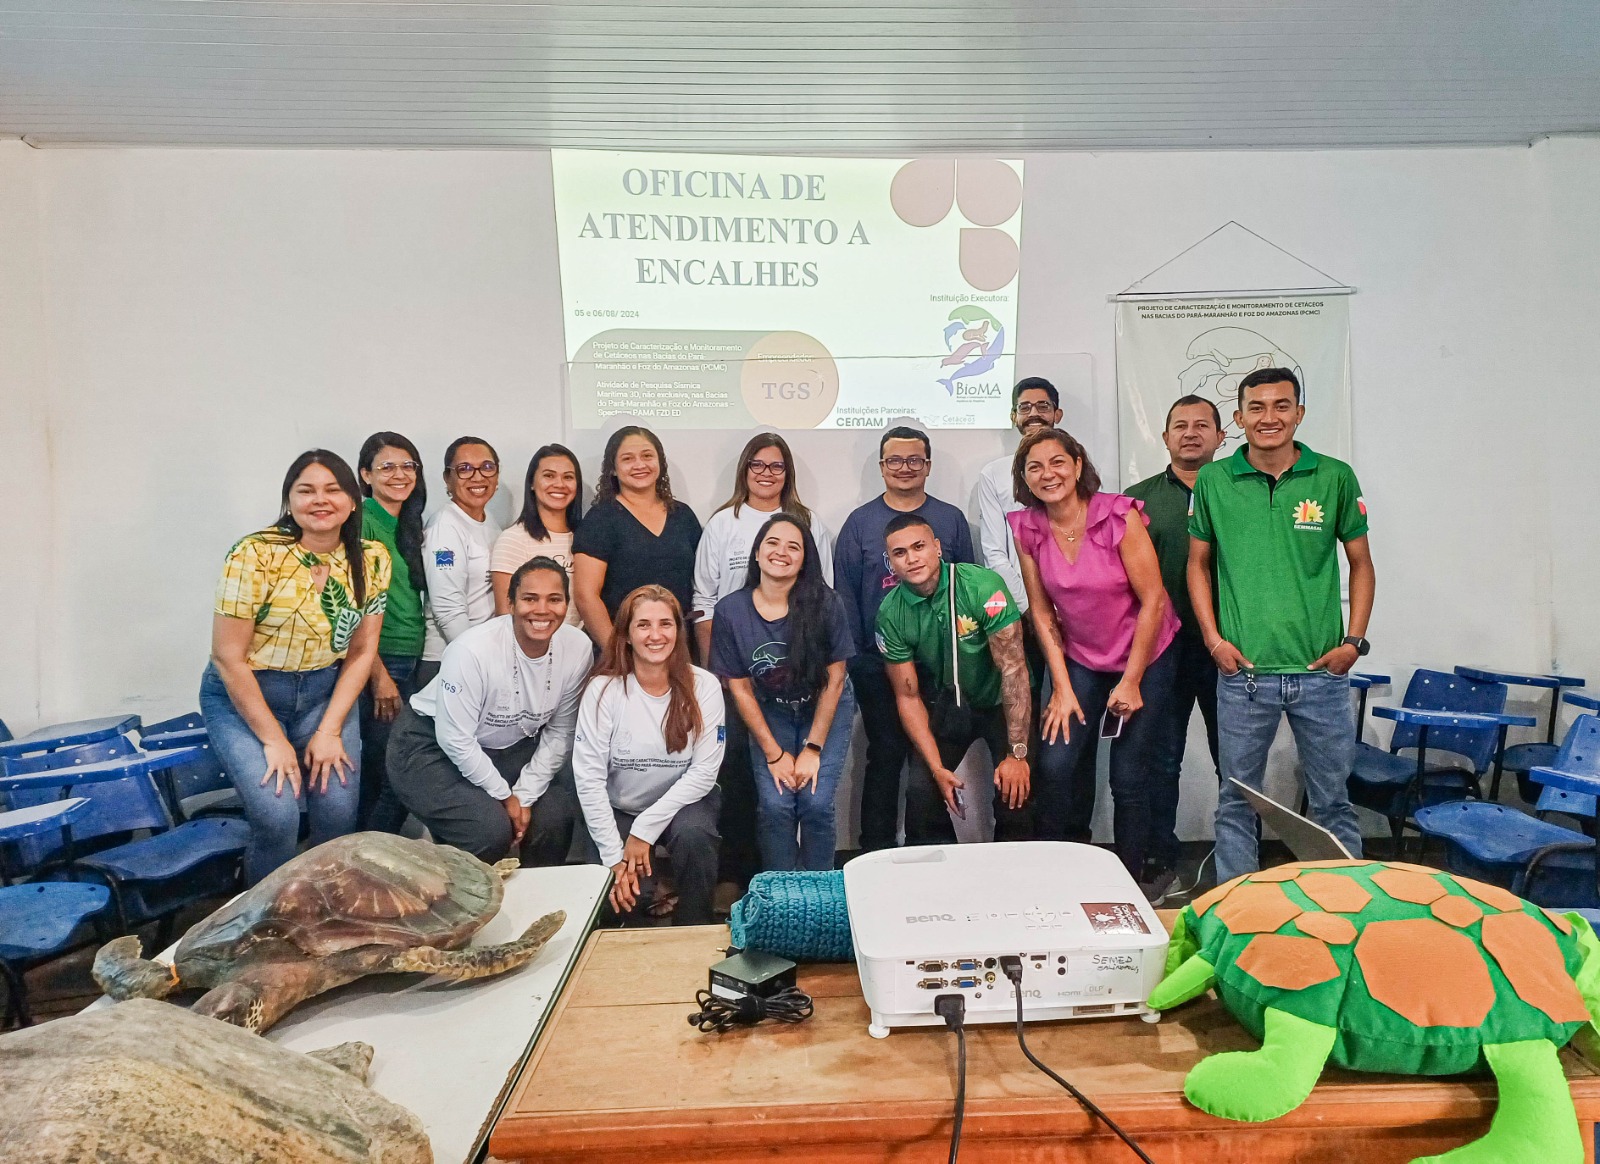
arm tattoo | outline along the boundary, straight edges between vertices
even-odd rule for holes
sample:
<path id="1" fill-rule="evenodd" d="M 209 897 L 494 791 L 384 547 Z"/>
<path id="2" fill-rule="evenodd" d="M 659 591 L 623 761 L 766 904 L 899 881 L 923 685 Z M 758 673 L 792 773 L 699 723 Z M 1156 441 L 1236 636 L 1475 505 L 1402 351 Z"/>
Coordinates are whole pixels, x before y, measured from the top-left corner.
<path id="1" fill-rule="evenodd" d="M 990 636 L 989 646 L 992 657 L 1001 673 L 1003 706 L 1006 719 L 1009 743 L 1025 744 L 1028 740 L 1032 709 L 1031 689 L 1022 639 L 1022 629 L 1019 621 Z"/>

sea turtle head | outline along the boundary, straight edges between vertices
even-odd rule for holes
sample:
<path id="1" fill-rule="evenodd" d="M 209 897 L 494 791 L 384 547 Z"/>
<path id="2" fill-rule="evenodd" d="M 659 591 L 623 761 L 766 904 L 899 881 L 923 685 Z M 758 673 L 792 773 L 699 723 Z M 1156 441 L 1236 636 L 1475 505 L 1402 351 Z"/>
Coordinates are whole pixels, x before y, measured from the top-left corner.
<path id="1" fill-rule="evenodd" d="M 1576 912 L 1568 912 L 1564 916 L 1570 922 L 1582 956 L 1582 961 L 1574 979 L 1590 1015 L 1590 1021 L 1580 1029 L 1573 1039 L 1573 1046 L 1592 1064 L 1600 1066 L 1600 940 L 1588 920 Z"/>
<path id="2" fill-rule="evenodd" d="M 194 1013 L 209 1016 L 259 1034 L 278 1016 L 269 1015 L 263 991 L 257 983 L 234 979 L 220 984 L 199 999 L 192 1008 Z"/>

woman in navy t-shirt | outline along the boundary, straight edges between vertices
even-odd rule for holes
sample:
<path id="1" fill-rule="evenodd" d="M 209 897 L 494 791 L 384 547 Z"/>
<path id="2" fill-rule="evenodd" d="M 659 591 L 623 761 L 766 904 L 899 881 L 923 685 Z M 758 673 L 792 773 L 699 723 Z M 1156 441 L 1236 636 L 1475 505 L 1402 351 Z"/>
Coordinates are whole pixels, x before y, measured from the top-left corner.
<path id="1" fill-rule="evenodd" d="M 848 752 L 855 701 L 846 674 L 846 663 L 854 651 L 846 610 L 838 595 L 824 583 L 813 535 L 791 516 L 779 513 L 766 522 L 755 537 L 746 585 L 717 604 L 713 620 L 711 670 L 726 680 L 740 715 L 748 728 L 758 803 L 757 838 L 763 864 L 768 869 L 832 870 L 835 851 L 835 796 Z"/>

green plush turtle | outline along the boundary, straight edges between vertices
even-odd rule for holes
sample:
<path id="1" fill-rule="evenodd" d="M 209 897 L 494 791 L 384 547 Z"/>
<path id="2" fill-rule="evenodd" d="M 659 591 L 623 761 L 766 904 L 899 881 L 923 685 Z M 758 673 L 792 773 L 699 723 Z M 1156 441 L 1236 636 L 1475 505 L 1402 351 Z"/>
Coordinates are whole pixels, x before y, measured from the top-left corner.
<path id="1" fill-rule="evenodd" d="M 1290 864 L 1233 879 L 1194 902 L 1177 917 L 1163 980 L 1148 1001 L 1153 1010 L 1172 1008 L 1214 987 L 1225 1006 L 1262 1044 L 1260 1051 L 1215 1054 L 1193 1067 L 1184 1092 L 1198 1108 L 1224 1118 L 1260 1122 L 1285 1115 L 1308 1098 L 1326 1062 L 1354 1070 L 1430 1075 L 1457 1074 L 1486 1064 L 1498 1080 L 1500 1101 L 1487 1136 L 1429 1160 L 1456 1164 L 1579 1164 L 1585 1153 L 1558 1049 L 1576 1037 L 1586 1054 L 1600 1044 L 1600 941 L 1581 915 L 1548 913 L 1501 888 L 1415 865 L 1348 860 Z"/>

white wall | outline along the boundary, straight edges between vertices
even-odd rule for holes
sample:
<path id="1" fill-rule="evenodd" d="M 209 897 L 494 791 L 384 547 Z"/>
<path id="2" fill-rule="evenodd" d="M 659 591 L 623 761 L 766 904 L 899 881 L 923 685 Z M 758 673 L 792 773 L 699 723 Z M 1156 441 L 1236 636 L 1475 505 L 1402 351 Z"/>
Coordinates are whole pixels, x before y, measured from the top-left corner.
<path id="1" fill-rule="evenodd" d="M 209 599 L 222 552 L 236 535 L 273 517 L 283 467 L 301 449 L 321 443 L 352 457 L 368 431 L 395 427 L 422 446 L 435 494 L 444 442 L 467 431 L 490 438 L 509 467 L 563 434 L 592 467 L 603 433 L 562 433 L 560 306 L 548 156 L 538 152 L 39 150 L 0 142 L 0 215 L 9 245 L 0 272 L 0 422 L 11 551 L 0 565 L 0 712 L 14 728 L 121 708 L 156 717 L 192 708 L 207 645 Z M 1356 463 L 1371 510 L 1379 585 L 1371 663 L 1396 670 L 1469 661 L 1594 673 L 1600 668 L 1600 620 L 1588 598 L 1596 577 L 1594 460 L 1580 444 L 1600 417 L 1584 343 L 1600 305 L 1594 277 L 1600 244 L 1592 208 L 1600 141 L 1584 137 L 1498 150 L 1029 155 L 1019 338 L 1022 370 L 1050 372 L 1049 353 L 1088 352 L 1094 360 L 1093 396 L 1068 403 L 1068 419 L 1109 467 L 1116 437 L 1111 294 L 1232 218 L 1360 289 L 1352 302 Z M 873 488 L 872 433 L 795 433 L 803 492 L 834 526 Z M 668 433 L 678 490 L 703 514 L 723 498 L 743 433 Z M 937 434 L 933 492 L 966 503 L 979 466 L 1011 444 L 1000 433 Z M 1185 814 L 1191 836 L 1203 826 L 1210 787 L 1197 768 Z"/>

